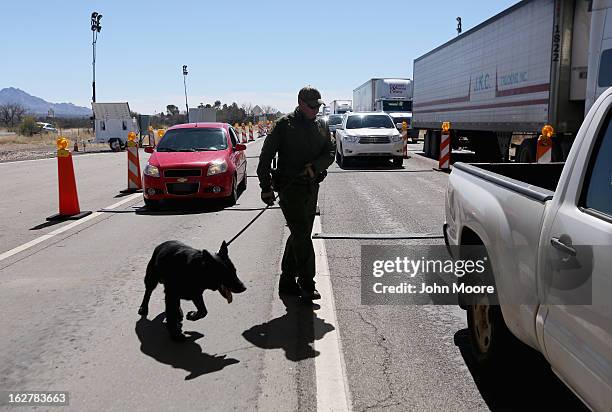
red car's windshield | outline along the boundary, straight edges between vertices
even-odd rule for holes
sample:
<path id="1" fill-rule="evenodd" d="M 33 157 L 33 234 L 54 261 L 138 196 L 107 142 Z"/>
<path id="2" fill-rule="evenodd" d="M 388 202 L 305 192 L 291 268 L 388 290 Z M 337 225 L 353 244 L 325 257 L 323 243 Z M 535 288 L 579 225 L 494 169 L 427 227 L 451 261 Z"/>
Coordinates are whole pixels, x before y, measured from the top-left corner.
<path id="1" fill-rule="evenodd" d="M 226 136 L 222 128 L 184 128 L 169 130 L 164 136 L 157 148 L 157 152 L 173 152 L 177 151 L 181 152 L 198 151 L 214 151 L 227 149 L 228 145 Z"/>

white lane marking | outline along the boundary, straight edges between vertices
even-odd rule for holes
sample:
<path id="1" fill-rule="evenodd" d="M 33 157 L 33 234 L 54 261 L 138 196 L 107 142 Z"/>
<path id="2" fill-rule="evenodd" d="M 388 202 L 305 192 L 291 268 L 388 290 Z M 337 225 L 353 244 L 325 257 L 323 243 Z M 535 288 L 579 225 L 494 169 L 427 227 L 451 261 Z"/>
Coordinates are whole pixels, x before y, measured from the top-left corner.
<path id="1" fill-rule="evenodd" d="M 341 344 L 339 328 L 336 316 L 335 306 L 324 240 L 313 240 L 316 259 L 317 272 L 316 277 L 317 290 L 321 293 L 321 300 L 316 302 L 321 306 L 314 315 L 332 325 L 334 329 L 326 333 L 318 328 L 322 328 L 323 322 L 314 322 L 315 327 L 314 336 L 323 335 L 321 339 L 314 341 L 314 349 L 320 353 L 315 359 L 317 403 L 317 411 L 351 411 L 350 394 L 346 377 L 346 371 Z M 313 226 L 313 233 L 322 233 L 320 217 L 316 217 Z"/>
<path id="2" fill-rule="evenodd" d="M 85 217 L 37 238 L 31 241 L 10 250 L 1 254 L 0 255 L 0 261 L 1 261 L 32 247 L 59 234 L 67 231 L 73 228 L 97 217 L 104 214 L 103 212 L 95 212 Z M 111 210 L 136 198 L 143 195 L 140 193 L 135 193 L 116 203 L 101 210 Z"/>

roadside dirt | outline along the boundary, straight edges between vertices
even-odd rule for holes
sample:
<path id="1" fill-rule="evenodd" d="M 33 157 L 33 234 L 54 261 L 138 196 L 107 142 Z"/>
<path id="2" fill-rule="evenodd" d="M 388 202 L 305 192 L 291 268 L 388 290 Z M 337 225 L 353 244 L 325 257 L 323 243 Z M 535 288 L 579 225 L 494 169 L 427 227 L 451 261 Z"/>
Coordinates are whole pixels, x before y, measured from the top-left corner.
<path id="1" fill-rule="evenodd" d="M 21 136 L 5 132 L 0 135 L 0 163 L 24 160 L 30 160 L 55 157 L 57 150 L 55 141 L 58 136 L 51 134 L 36 135 L 29 137 Z M 110 147 L 106 144 L 88 142 L 93 138 L 91 136 L 83 135 L 81 130 L 71 130 L 63 131 L 62 135 L 68 138 L 70 143 L 69 148 L 73 153 L 73 155 L 79 155 L 85 153 L 106 152 L 110 152 Z M 74 151 L 74 140 L 78 138 L 78 152 Z"/>

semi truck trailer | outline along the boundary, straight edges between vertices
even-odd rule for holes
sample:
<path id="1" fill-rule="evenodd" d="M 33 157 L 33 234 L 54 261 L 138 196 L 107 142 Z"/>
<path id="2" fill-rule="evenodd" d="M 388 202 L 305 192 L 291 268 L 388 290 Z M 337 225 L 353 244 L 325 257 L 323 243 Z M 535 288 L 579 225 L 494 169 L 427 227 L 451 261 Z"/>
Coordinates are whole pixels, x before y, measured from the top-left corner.
<path id="1" fill-rule="evenodd" d="M 424 150 L 427 155 L 436 159 L 439 155 L 441 123 L 446 121 L 451 123 L 451 144 L 453 148 L 464 147 L 474 151 L 480 161 L 509 161 L 532 162 L 536 160 L 537 139 L 543 126 L 550 125 L 554 129 L 552 161 L 564 161 L 585 114 L 599 95 L 612 84 L 612 0 L 524 0 L 418 58 L 414 62 L 412 135 L 425 137 Z"/>
<path id="2" fill-rule="evenodd" d="M 330 113 L 328 114 L 344 114 L 344 113 L 352 111 L 352 104 L 351 100 L 333 100 L 330 104 Z"/>
<path id="3" fill-rule="evenodd" d="M 412 81 L 408 79 L 373 78 L 353 90 L 353 107 L 356 112 L 379 111 L 383 111 L 388 113 L 401 112 L 411 112 L 412 108 Z"/>

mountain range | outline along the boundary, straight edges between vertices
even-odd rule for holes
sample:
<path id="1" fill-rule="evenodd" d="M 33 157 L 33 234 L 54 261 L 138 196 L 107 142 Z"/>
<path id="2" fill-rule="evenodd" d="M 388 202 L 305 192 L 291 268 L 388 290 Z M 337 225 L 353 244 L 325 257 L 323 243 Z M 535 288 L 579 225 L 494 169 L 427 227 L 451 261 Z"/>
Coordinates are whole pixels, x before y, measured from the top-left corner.
<path id="1" fill-rule="evenodd" d="M 51 108 L 55 117 L 87 117 L 92 115 L 92 109 L 85 107 L 77 106 L 71 103 L 50 103 L 41 98 L 29 94 L 17 88 L 9 87 L 0 90 L 0 105 L 14 103 L 22 105 L 31 114 L 47 116 Z"/>

